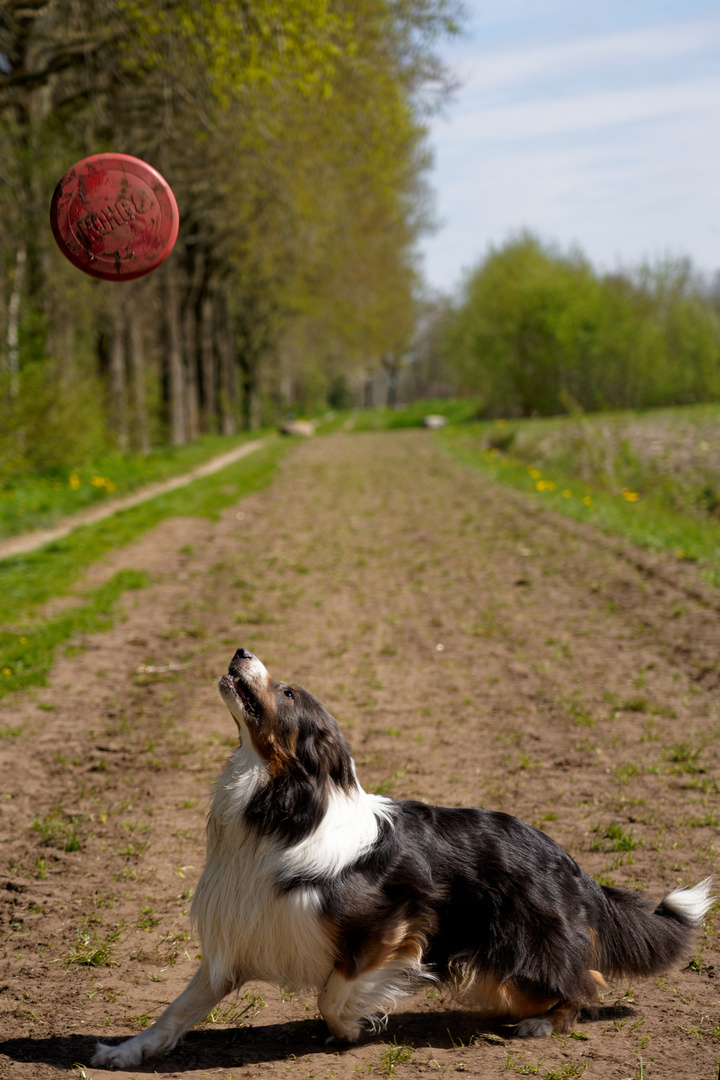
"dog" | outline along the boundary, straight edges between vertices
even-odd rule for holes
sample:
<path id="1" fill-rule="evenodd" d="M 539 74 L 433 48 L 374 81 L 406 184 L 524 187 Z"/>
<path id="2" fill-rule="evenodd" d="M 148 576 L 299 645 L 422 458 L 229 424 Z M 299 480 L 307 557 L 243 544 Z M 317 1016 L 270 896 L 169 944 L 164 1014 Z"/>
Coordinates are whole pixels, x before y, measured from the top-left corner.
<path id="1" fill-rule="evenodd" d="M 539 1036 L 570 1030 L 581 1008 L 594 1000 L 606 977 L 648 976 L 661 972 L 688 952 L 694 932 L 713 903 L 710 878 L 692 888 L 673 888 L 657 906 L 637 892 L 597 884 L 547 835 L 507 814 L 483 809 L 448 809 L 366 793 L 359 784 L 351 755 L 334 718 L 314 696 L 294 683 L 276 682 L 252 652 L 239 648 L 219 683 L 220 694 L 238 726 L 239 744 L 216 785 L 207 827 L 207 861 L 192 903 L 191 916 L 202 943 L 202 963 L 189 985 L 152 1026 L 118 1045 L 97 1044 L 92 1065 L 128 1068 L 170 1049 L 227 994 L 252 978 L 272 982 L 290 990 L 313 989 L 332 1038 L 354 1043 L 365 1029 L 379 1029 L 400 1000 L 423 986 L 445 984 L 484 1018 L 512 1023 L 520 1036 Z"/>

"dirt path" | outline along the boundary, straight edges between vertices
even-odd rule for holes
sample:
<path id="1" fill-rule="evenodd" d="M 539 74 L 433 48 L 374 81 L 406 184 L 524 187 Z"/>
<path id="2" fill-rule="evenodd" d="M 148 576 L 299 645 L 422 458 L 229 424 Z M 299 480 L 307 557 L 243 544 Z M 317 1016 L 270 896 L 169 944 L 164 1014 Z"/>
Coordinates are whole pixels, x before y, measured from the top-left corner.
<path id="1" fill-rule="evenodd" d="M 218 472 L 265 445 L 267 440 L 259 440 L 238 446 L 233 450 L 218 456 L 180 476 L 146 486 L 133 494 L 119 499 L 114 499 L 62 519 L 57 525 L 47 529 L 37 529 L 17 537 L 0 542 L 0 560 L 37 550 L 44 545 L 64 537 L 82 525 L 92 524 L 161 495 L 184 487 L 198 479 Z"/>
<path id="2" fill-rule="evenodd" d="M 298 446 L 270 490 L 248 498 L 217 521 L 171 520 L 112 558 L 102 573 L 128 566 L 150 570 L 153 585 L 127 598 L 126 617 L 110 631 L 75 642 L 47 688 L 2 706 L 0 750 L 2 937 L 0 948 L 0 1077 L 47 1080 L 89 1060 L 95 1039 L 134 1033 L 183 987 L 197 963 L 198 943 L 187 935 L 189 899 L 203 863 L 202 837 L 209 787 L 233 744 L 233 727 L 214 686 L 237 645 L 251 647 L 273 672 L 311 688 L 334 711 L 353 747 L 365 788 L 454 805 L 473 803 L 509 810 L 555 836 L 592 873 L 658 898 L 678 881 L 690 885 L 718 869 L 719 616 L 714 595 L 673 580 L 673 562 L 632 560 L 625 545 L 600 542 L 592 529 L 569 525 L 452 461 L 424 432 L 320 438 Z M 483 1027 L 425 994 L 392 1018 L 387 1033 L 341 1053 L 327 1049 L 314 1001 L 259 984 L 231 1000 L 166 1059 L 126 1073 L 196 1079 L 422 1077 L 464 1072 L 478 1078 L 505 1076 L 716 1080 L 720 1055 L 720 958 L 717 914 L 690 965 L 663 978 L 614 987 L 572 1037 L 524 1041 Z"/>

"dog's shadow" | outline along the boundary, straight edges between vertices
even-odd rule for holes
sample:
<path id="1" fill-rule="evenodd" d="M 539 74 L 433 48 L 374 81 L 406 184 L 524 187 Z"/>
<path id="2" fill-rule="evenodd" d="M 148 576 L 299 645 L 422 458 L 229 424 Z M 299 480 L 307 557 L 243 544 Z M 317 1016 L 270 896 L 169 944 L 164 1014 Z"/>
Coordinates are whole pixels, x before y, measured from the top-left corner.
<path id="1" fill-rule="evenodd" d="M 133 1068 L 133 1072 L 158 1074 L 217 1068 L 231 1068 L 274 1062 L 321 1052 L 341 1054 L 353 1048 L 343 1043 L 327 1042 L 327 1028 L 322 1020 L 306 1020 L 239 1028 L 208 1029 L 189 1032 L 183 1041 L 166 1057 L 153 1059 Z M 451 1050 L 489 1036 L 490 1040 L 515 1041 L 514 1028 L 479 1022 L 471 1013 L 457 1009 L 429 1013 L 408 1012 L 393 1014 L 388 1030 L 378 1035 L 369 1035 L 353 1047 L 379 1052 L 387 1041 L 419 1047 L 430 1045 L 437 1050 Z M 99 1037 L 81 1033 L 43 1038 L 21 1037 L 0 1042 L 0 1055 L 19 1063 L 41 1063 L 67 1069 L 77 1064 L 89 1065 Z M 582 1011 L 580 1024 L 590 1021 L 610 1021 L 635 1015 L 633 1010 L 626 1006 L 597 1007 Z M 102 1040 L 114 1044 L 122 1039 Z"/>

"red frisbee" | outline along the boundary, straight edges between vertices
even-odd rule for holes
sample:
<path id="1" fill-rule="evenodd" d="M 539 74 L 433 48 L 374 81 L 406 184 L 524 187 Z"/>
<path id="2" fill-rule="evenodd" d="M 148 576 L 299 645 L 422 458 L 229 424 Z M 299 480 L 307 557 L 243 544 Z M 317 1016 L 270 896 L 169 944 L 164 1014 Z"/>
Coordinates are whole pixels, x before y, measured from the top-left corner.
<path id="1" fill-rule="evenodd" d="M 52 199 L 50 215 L 54 237 L 63 254 L 77 267 L 89 275 L 107 280 L 124 281 L 138 278 L 156 269 L 170 254 L 177 238 L 179 223 L 177 203 L 169 185 L 154 168 L 137 158 L 120 153 L 104 153 L 85 158 L 72 167 L 58 183 Z"/>

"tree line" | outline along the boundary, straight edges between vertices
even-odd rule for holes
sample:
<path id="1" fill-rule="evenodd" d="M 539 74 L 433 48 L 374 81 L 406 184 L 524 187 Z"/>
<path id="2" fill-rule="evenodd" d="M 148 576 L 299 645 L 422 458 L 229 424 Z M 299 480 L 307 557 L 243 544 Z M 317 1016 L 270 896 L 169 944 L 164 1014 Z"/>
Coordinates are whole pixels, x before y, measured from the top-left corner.
<path id="1" fill-rule="evenodd" d="M 415 242 L 428 222 L 424 117 L 446 90 L 447 78 L 434 50 L 440 36 L 455 31 L 455 0 L 111 0 L 2 0 L 0 21 L 0 476 L 25 468 L 65 468 L 109 445 L 146 451 L 155 442 L 185 443 L 206 432 L 229 433 L 327 402 L 343 405 L 352 382 L 405 353 L 416 321 L 418 289 Z M 136 282 L 112 283 L 91 280 L 63 260 L 48 227 L 48 207 L 56 181 L 77 159 L 104 151 L 125 152 L 149 161 L 172 183 L 182 224 L 175 252 L 157 272 Z"/>
<path id="2" fill-rule="evenodd" d="M 599 274 L 579 250 L 565 252 L 525 232 L 492 251 L 466 275 L 458 294 L 441 315 L 437 352 L 460 390 L 479 396 L 484 411 L 495 416 L 551 415 L 576 410 L 643 408 L 719 400 L 720 396 L 720 294 L 694 271 L 688 259 L 668 259 L 627 271 Z"/>

